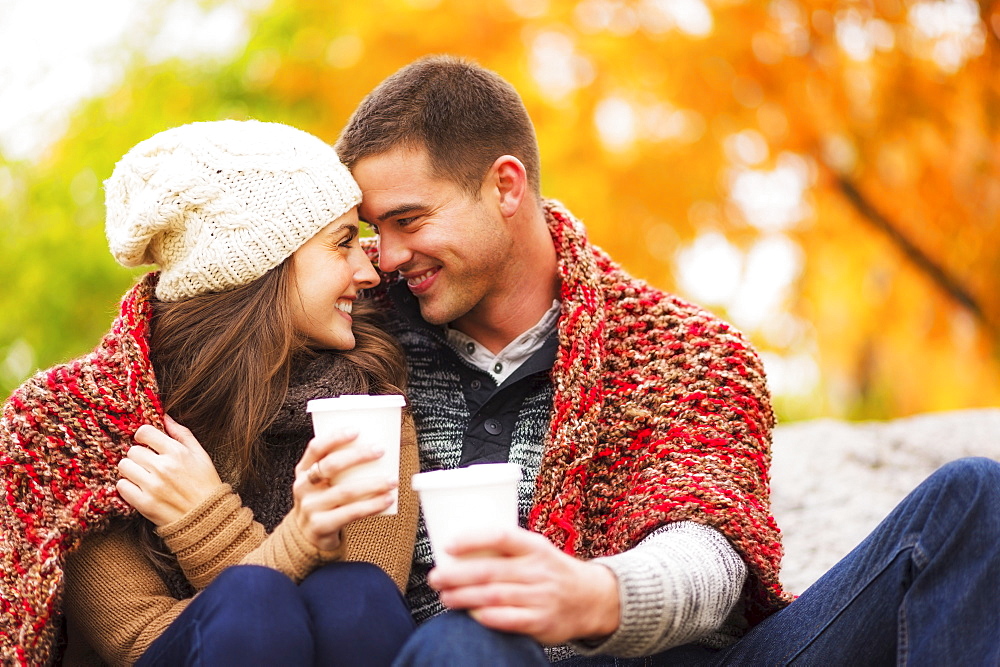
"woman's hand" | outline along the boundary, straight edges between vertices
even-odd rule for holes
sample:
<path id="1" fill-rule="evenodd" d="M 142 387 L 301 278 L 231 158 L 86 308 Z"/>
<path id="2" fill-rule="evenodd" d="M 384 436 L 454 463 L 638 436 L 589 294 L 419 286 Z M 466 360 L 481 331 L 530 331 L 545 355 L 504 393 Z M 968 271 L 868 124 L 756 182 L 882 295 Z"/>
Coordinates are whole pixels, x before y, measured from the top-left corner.
<path id="1" fill-rule="evenodd" d="M 159 528 L 181 518 L 215 492 L 222 482 L 211 459 L 190 431 L 166 415 L 165 420 L 166 434 L 150 425 L 142 425 L 134 435 L 135 443 L 117 466 L 122 478 L 117 483 L 117 490 L 123 499 Z"/>
<path id="2" fill-rule="evenodd" d="M 334 483 L 330 482 L 344 471 L 358 464 L 375 460 L 383 455 L 382 451 L 345 447 L 356 439 L 356 434 L 346 434 L 328 439 L 312 438 L 296 468 L 296 477 L 293 489 L 294 501 L 293 513 L 298 527 L 311 544 L 322 550 L 334 550 L 340 546 L 342 528 L 353 521 L 384 511 L 392 505 L 398 481 L 393 479 L 365 478 Z"/>

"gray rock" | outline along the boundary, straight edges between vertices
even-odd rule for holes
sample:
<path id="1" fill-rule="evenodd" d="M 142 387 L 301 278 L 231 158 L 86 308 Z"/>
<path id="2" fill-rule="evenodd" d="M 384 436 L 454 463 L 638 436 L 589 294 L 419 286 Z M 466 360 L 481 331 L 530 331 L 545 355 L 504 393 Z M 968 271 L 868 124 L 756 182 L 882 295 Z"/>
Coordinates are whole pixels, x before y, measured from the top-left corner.
<path id="1" fill-rule="evenodd" d="M 789 592 L 801 593 L 860 542 L 908 493 L 943 463 L 969 456 L 983 456 L 1000 460 L 1000 408 L 925 414 L 886 422 L 852 422 L 820 420 L 778 426 L 774 433 L 772 471 L 772 509 L 783 534 L 785 553 L 782 570 L 782 581 Z"/>

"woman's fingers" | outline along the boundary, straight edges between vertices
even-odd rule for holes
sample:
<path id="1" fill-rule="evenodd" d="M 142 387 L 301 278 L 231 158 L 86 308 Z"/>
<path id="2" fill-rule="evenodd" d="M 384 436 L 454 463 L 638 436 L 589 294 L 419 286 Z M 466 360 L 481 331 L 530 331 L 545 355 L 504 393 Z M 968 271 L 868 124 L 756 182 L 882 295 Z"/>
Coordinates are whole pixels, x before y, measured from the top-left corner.
<path id="1" fill-rule="evenodd" d="M 164 419 L 164 423 L 167 435 L 188 448 L 195 449 L 202 449 L 201 444 L 189 429 L 175 421 L 171 416 L 165 414 Z"/>
<path id="2" fill-rule="evenodd" d="M 310 511 L 325 511 L 364 501 L 383 494 L 391 494 L 398 484 L 395 480 L 374 478 L 363 478 L 354 480 L 345 481 L 338 484 L 315 490 L 304 497 L 302 503 L 304 508 Z"/>
<path id="3" fill-rule="evenodd" d="M 119 494 L 129 505 L 138 510 L 137 503 L 141 504 L 142 498 L 142 493 L 139 487 L 128 478 L 121 478 L 116 483 L 116 488 Z"/>
<path id="4" fill-rule="evenodd" d="M 342 478 L 343 473 L 363 463 L 376 460 L 384 454 L 382 450 L 359 446 L 348 446 L 357 438 L 355 433 L 346 434 L 325 439 L 313 438 L 296 468 L 296 478 L 293 491 L 295 498 L 294 512 L 299 526 L 309 541 L 320 549 L 335 549 L 340 543 L 340 532 L 346 525 L 359 519 L 379 513 L 389 508 L 395 500 L 399 480 L 381 477 Z"/>
<path id="5" fill-rule="evenodd" d="M 384 451 L 371 449 L 363 447 L 353 447 L 334 451 L 317 461 L 318 469 L 326 479 L 335 480 L 343 473 L 359 465 L 376 460 L 384 455 Z"/>
<path id="6" fill-rule="evenodd" d="M 145 484 L 148 480 L 150 475 L 149 471 L 132 459 L 126 457 L 120 460 L 118 464 L 118 470 L 120 475 L 125 479 L 137 486 Z"/>
<path id="7" fill-rule="evenodd" d="M 309 485 L 296 489 L 296 504 L 294 508 L 300 528 L 309 541 L 321 549 L 334 549 L 340 542 L 340 531 L 348 524 L 359 519 L 379 513 L 389 508 L 396 498 L 397 481 L 389 479 L 364 478 L 341 482 L 332 486 L 324 487 Z"/>
<path id="8" fill-rule="evenodd" d="M 334 488 L 311 494 L 316 502 L 308 502 L 301 506 L 296 506 L 294 510 L 297 514 L 300 527 L 307 539 L 318 548 L 326 550 L 336 549 L 340 543 L 342 529 L 349 524 L 360 519 L 380 513 L 389 508 L 395 500 L 394 483 L 389 482 L 375 487 L 382 490 L 372 495 L 361 495 L 357 497 L 352 493 L 342 490 L 333 494 Z M 350 498 L 349 502 L 339 503 Z"/>
<path id="9" fill-rule="evenodd" d="M 145 473 L 152 473 L 156 468 L 156 460 L 159 455 L 147 447 L 140 445 L 132 445 L 126 455 L 119 463 L 119 470 L 125 463 L 126 469 L 138 471 L 141 470 Z"/>
<path id="10" fill-rule="evenodd" d="M 384 494 L 312 515 L 310 523 L 312 529 L 317 536 L 329 536 L 336 535 L 344 527 L 352 522 L 377 514 L 389 508 L 396 499 L 390 494 Z"/>
<path id="11" fill-rule="evenodd" d="M 170 435 L 148 425 L 141 426 L 134 435 L 135 442 L 117 465 L 121 479 L 117 487 L 122 498 L 148 519 L 158 526 L 177 520 L 189 512 L 217 490 L 222 482 L 212 460 L 189 431 L 170 419 L 165 419 L 165 427 L 170 431 Z"/>
<path id="12" fill-rule="evenodd" d="M 178 444 L 175 439 L 166 433 L 150 425 L 146 424 L 139 427 L 134 436 L 135 442 L 145 446 L 157 453 L 162 454 L 168 452 Z"/>
<path id="13" fill-rule="evenodd" d="M 296 468 L 296 472 L 301 473 L 308 469 L 312 464 L 321 459 L 330 453 L 351 443 L 356 439 L 358 434 L 355 432 L 344 432 L 344 433 L 322 438 L 316 437 L 310 440 L 305 451 Z"/>
<path id="14" fill-rule="evenodd" d="M 164 415 L 164 422 L 165 432 L 150 425 L 143 425 L 136 431 L 134 438 L 136 442 L 146 446 L 158 453 L 163 454 L 167 453 L 179 445 L 192 450 L 203 450 L 202 446 L 190 430 L 180 424 L 168 415 Z"/>
<path id="15" fill-rule="evenodd" d="M 314 460 L 310 465 L 304 466 L 302 462 L 296 467 L 297 479 L 305 479 L 311 484 L 317 484 L 327 486 L 337 481 L 341 474 L 361 464 L 373 461 L 384 455 L 384 451 L 372 449 L 365 447 L 349 447 L 342 443 L 340 448 Z M 306 461 L 308 457 L 304 455 L 302 461 Z"/>

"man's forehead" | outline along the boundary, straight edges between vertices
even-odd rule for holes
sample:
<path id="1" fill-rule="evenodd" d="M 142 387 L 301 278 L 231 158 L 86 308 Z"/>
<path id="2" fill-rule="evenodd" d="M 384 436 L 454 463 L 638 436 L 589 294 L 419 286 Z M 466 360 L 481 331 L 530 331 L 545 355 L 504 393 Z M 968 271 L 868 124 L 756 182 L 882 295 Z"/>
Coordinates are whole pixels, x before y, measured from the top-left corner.
<path id="1" fill-rule="evenodd" d="M 431 172 L 428 152 L 421 146 L 398 146 L 387 151 L 360 159 L 353 165 L 352 172 L 362 188 L 366 187 L 365 182 L 370 183 L 374 187 L 378 187 L 378 182 L 399 180 L 404 178 L 411 179 L 416 176 L 431 177 Z"/>
<path id="2" fill-rule="evenodd" d="M 421 148 L 396 148 L 389 151 L 358 160 L 352 167 L 352 171 L 362 191 L 362 200 L 359 211 L 362 220 L 375 224 L 388 218 L 428 208 L 436 197 L 457 187 L 453 182 L 432 172 L 427 151 Z"/>

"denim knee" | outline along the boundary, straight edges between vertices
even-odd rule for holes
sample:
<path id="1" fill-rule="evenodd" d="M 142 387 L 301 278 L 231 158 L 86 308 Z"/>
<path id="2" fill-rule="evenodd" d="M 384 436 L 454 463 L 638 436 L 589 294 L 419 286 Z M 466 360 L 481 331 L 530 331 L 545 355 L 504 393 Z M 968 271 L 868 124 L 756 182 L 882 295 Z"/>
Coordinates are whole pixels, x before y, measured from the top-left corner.
<path id="1" fill-rule="evenodd" d="M 964 488 L 972 488 L 990 497 L 1000 496 L 1000 462 L 986 457 L 967 457 L 946 463 L 933 474 L 931 478 L 945 485 L 957 484 Z"/>
<path id="2" fill-rule="evenodd" d="M 378 567 L 369 563 L 347 562 L 336 562 L 325 565 L 308 576 L 300 585 L 302 596 L 313 620 L 318 662 L 325 665 L 368 665 L 373 666 L 390 665 L 397 654 L 414 630 L 414 622 L 405 601 L 392 579 Z"/>
<path id="3" fill-rule="evenodd" d="M 310 599 L 320 595 L 326 598 L 329 590 L 336 590 L 339 596 L 360 602 L 367 599 L 402 599 L 399 591 L 392 579 L 378 566 L 365 562 L 333 562 L 314 571 L 301 584 L 303 595 Z"/>
<path id="4" fill-rule="evenodd" d="M 274 597 L 283 597 L 295 592 L 295 585 L 288 576 L 281 572 L 272 568 L 258 565 L 235 565 L 227 568 L 221 572 L 211 584 L 211 589 L 223 589 L 229 600 L 239 600 L 241 604 L 254 605 L 260 603 L 266 604 L 267 599 Z"/>
<path id="5" fill-rule="evenodd" d="M 311 631 L 307 612 L 302 602 L 295 584 L 286 574 L 268 567 L 252 565 L 238 565 L 225 569 L 202 594 L 209 593 L 218 600 L 216 612 L 209 615 L 212 635 L 220 641 L 230 639 L 249 645 L 267 645 L 276 639 L 311 644 Z"/>

